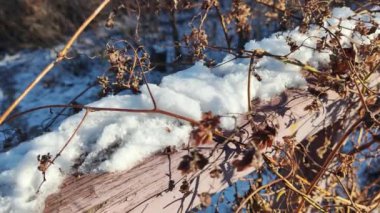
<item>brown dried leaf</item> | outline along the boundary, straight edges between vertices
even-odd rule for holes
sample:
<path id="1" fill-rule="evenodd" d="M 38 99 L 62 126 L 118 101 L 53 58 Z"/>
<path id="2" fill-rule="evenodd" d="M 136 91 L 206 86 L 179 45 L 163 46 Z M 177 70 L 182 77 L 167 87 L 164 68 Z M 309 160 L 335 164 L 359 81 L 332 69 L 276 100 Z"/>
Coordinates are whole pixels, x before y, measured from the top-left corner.
<path id="1" fill-rule="evenodd" d="M 183 180 L 183 181 L 180 187 L 179 191 L 184 194 L 186 194 L 190 193 L 190 186 L 187 180 Z"/>
<path id="2" fill-rule="evenodd" d="M 178 167 L 178 170 L 181 170 L 182 175 L 192 173 L 190 172 L 195 172 L 204 168 L 208 163 L 208 159 L 202 155 L 202 154 L 195 151 L 193 151 L 189 154 L 191 155 L 187 155 L 183 156 L 183 158 Z"/>
<path id="3" fill-rule="evenodd" d="M 181 171 L 182 175 L 187 174 L 192 172 L 191 164 L 192 158 L 190 156 L 186 155 L 184 155 L 182 160 L 179 164 L 178 168 L 177 169 Z"/>
<path id="4" fill-rule="evenodd" d="M 378 24 L 375 22 L 373 22 L 371 27 L 367 26 L 363 22 L 359 21 L 355 27 L 354 30 L 360 33 L 360 34 L 365 36 L 370 35 L 374 33 L 375 33 L 378 28 Z"/>
<path id="5" fill-rule="evenodd" d="M 243 153 L 243 155 L 242 159 L 237 159 L 232 162 L 232 165 L 236 168 L 238 172 L 246 169 L 251 166 L 253 159 L 254 159 L 255 151 L 254 149 L 250 149 Z"/>
<path id="6" fill-rule="evenodd" d="M 222 175 L 222 170 L 217 168 L 214 169 L 209 172 L 211 173 L 209 173 L 211 178 L 220 178 L 221 173 Z"/>
<path id="7" fill-rule="evenodd" d="M 217 129 L 220 123 L 220 117 L 218 116 L 213 116 L 212 112 L 207 112 L 202 114 L 202 119 L 196 129 L 194 129 L 191 133 L 191 135 L 194 140 L 196 146 L 197 146 L 210 143 L 213 141 L 213 132 L 217 131 Z"/>
<path id="8" fill-rule="evenodd" d="M 45 154 L 47 155 L 41 155 L 43 156 L 39 155 L 38 154 L 37 159 L 39 163 L 39 164 L 37 168 L 41 172 L 43 176 L 43 180 L 45 181 L 46 180 L 45 173 L 47 170 L 50 164 L 53 164 L 52 159 L 51 161 L 52 155 L 51 157 L 50 153 Z"/>
<path id="9" fill-rule="evenodd" d="M 277 133 L 277 130 L 274 128 L 266 124 L 264 127 L 258 128 L 253 129 L 253 134 L 252 132 L 251 139 L 253 140 L 260 150 L 267 148 L 272 146 L 274 139 Z"/>

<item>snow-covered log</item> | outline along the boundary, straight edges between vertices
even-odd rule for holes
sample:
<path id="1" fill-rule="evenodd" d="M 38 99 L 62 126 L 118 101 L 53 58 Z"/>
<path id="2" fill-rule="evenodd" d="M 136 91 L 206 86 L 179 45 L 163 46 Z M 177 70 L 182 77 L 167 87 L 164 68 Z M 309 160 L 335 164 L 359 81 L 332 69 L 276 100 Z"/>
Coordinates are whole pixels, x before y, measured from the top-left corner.
<path id="1" fill-rule="evenodd" d="M 214 167 L 208 169 L 191 183 L 191 193 L 186 196 L 180 192 L 183 176 L 177 168 L 183 156 L 187 154 L 187 150 L 180 150 L 170 156 L 170 161 L 167 155 L 159 153 L 145 160 L 137 166 L 128 171 L 111 173 L 87 174 L 77 177 L 68 177 L 62 185 L 59 192 L 48 197 L 45 204 L 45 212 L 77 212 L 81 211 L 94 212 L 174 212 L 180 210 L 187 211 L 200 204 L 199 194 L 203 192 L 213 193 L 219 191 L 253 171 L 254 167 L 237 173 L 231 166 L 231 156 L 222 155 L 215 165 L 220 167 L 224 173 L 219 179 L 212 179 L 209 173 Z M 282 137 L 296 134 L 296 141 L 301 141 L 339 120 L 347 106 L 345 102 L 342 102 L 336 93 L 328 92 L 327 103 L 317 111 L 311 112 L 304 108 L 312 103 L 313 98 L 308 98 L 307 91 L 300 89 L 292 89 L 285 92 L 267 102 L 262 102 L 258 107 L 258 112 L 274 113 L 279 126 L 279 130 L 276 139 L 276 143 L 282 143 Z M 176 184 L 173 189 L 169 190 L 169 180 L 173 180 Z M 349 117 L 356 116 L 352 113 Z M 339 139 L 339 134 L 334 135 Z"/>
<path id="2" fill-rule="evenodd" d="M 332 39 L 326 31 L 317 26 L 311 26 L 306 33 L 302 33 L 297 29 L 273 35 L 260 41 L 250 41 L 245 46 L 246 51 L 240 59 L 228 54 L 216 67 L 209 68 L 200 61 L 188 69 L 164 77 L 159 85 L 148 84 L 141 87 L 141 93 L 137 95 L 126 92 L 113 96 L 108 96 L 98 101 L 86 105 L 87 109 L 67 118 L 55 130 L 42 135 L 0 154 L 0 212 L 40 212 L 45 208 L 45 212 L 107 211 L 115 212 L 132 211 L 161 212 L 179 210 L 186 211 L 199 204 L 198 194 L 217 192 L 253 171 L 255 167 L 238 172 L 231 165 L 234 156 L 228 152 L 217 149 L 213 156 L 219 158 L 212 161 L 202 172 L 187 174 L 186 180 L 190 180 L 190 193 L 186 193 L 186 197 L 179 190 L 183 184 L 184 176 L 177 168 L 187 150 L 181 150 L 181 144 L 188 142 L 193 128 L 188 121 L 201 120 L 203 113 L 210 111 L 215 115 L 221 115 L 221 128 L 228 131 L 234 128 L 234 120 L 231 115 L 240 116 L 238 120 L 243 123 L 248 109 L 248 99 L 261 99 L 260 103 L 252 106 L 256 113 L 254 119 L 258 122 L 268 120 L 277 125 L 274 145 L 282 145 L 284 136 L 294 136 L 295 141 L 301 143 L 322 129 L 334 124 L 342 118 L 349 121 L 356 115 L 360 101 L 341 98 L 335 93 L 329 90 L 326 95 L 312 93 L 304 76 L 318 76 L 319 81 L 329 81 L 330 70 L 325 70 L 330 64 L 332 51 L 315 51 L 322 37 L 329 43 Z M 332 11 L 333 15 L 324 26 L 329 32 L 339 31 L 342 35 L 341 46 L 348 48 L 354 42 L 370 43 L 380 32 L 378 31 L 365 39 L 353 33 L 356 24 L 355 13 L 348 8 L 337 8 Z M 40 187 L 42 177 L 36 157 L 49 153 L 59 156 L 46 173 L 46 182 Z M 178 151 L 169 156 L 160 152 L 164 147 L 176 145 Z M 221 178 L 211 178 L 209 172 L 217 167 L 222 170 Z M 155 102 L 159 110 L 179 116 L 170 116 L 151 111 Z M 205 155 L 212 147 L 199 147 Z M 295 49 L 289 44 L 289 39 L 300 47 Z M 333 134 L 339 139 L 340 131 Z M 261 163 L 259 154 L 258 160 L 253 162 Z M 328 84 L 322 87 L 337 86 Z M 248 77 L 252 71 L 255 75 Z M 351 107 L 345 100 L 350 101 Z M 339 83 L 338 79 L 332 83 Z"/>

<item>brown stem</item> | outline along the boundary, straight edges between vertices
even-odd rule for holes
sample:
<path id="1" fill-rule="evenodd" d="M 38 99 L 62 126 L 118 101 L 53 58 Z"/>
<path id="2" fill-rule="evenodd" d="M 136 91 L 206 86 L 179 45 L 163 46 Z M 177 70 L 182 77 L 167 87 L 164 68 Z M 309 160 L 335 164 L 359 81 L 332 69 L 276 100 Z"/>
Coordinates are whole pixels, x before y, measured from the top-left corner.
<path id="1" fill-rule="evenodd" d="M 147 81 L 144 69 L 142 63 L 141 65 L 141 60 L 138 60 L 138 61 L 141 71 L 144 83 L 146 85 L 148 92 L 153 104 L 153 109 L 155 110 L 157 109 L 157 105 L 153 95 Z M 134 48 L 135 58 L 139 57 L 138 56 L 138 53 Z"/>
<path id="2" fill-rule="evenodd" d="M 354 147 L 348 154 L 348 155 L 352 155 L 362 152 L 362 151 L 367 149 L 371 147 L 374 143 L 375 144 L 379 142 L 374 140 L 373 141 L 363 144 L 362 145 L 358 147 Z"/>
<path id="3" fill-rule="evenodd" d="M 49 129 L 59 117 L 60 116 L 63 114 L 66 109 L 67 108 L 63 108 L 56 116 L 49 121 L 49 122 L 44 128 L 45 131 Z M 95 84 L 91 84 L 70 101 L 68 104 L 69 105 L 73 103 L 84 94 L 93 87 L 95 86 Z"/>
<path id="4" fill-rule="evenodd" d="M 224 35 L 227 45 L 228 49 L 230 49 L 231 48 L 230 39 L 228 36 L 228 31 L 225 23 L 224 18 L 221 11 L 220 4 L 221 3 L 217 2 L 214 4 L 215 10 L 216 8 L 217 15 L 221 24 L 223 31 Z"/>
<path id="5" fill-rule="evenodd" d="M 251 89 L 250 91 L 251 85 L 251 76 L 253 71 L 253 67 L 254 57 L 251 57 L 249 66 L 248 75 L 247 91 L 248 101 L 248 111 L 250 112 L 252 111 L 251 98 Z"/>
<path id="6" fill-rule="evenodd" d="M 169 15 L 171 27 L 173 31 L 172 33 L 173 41 L 175 49 L 175 58 L 179 57 L 181 54 L 180 46 L 178 46 L 179 38 L 179 34 L 177 24 L 176 10 L 173 8 L 170 12 L 170 17 Z"/>
<path id="7" fill-rule="evenodd" d="M 7 123 L 18 117 L 35 111 L 43 109 L 56 108 L 65 108 L 84 109 L 94 111 L 106 111 L 121 112 L 142 113 L 153 113 L 160 114 L 175 118 L 186 121 L 194 125 L 199 125 L 199 122 L 191 118 L 180 115 L 167 111 L 159 109 L 137 109 L 115 108 L 96 107 L 92 107 L 81 105 L 62 105 L 56 104 L 58 105 L 47 105 L 33 108 L 13 115 L 7 119 Z"/>

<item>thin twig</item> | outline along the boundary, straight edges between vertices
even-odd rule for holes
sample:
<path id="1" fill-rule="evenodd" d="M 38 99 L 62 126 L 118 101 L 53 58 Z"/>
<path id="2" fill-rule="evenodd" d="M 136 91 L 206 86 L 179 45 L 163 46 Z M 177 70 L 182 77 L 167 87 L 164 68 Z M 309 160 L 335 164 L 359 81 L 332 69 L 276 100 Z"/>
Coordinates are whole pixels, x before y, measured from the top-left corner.
<path id="1" fill-rule="evenodd" d="M 353 200 L 350 194 L 347 189 L 341 181 L 339 177 L 335 174 L 333 174 L 336 178 L 346 194 L 349 199 L 351 203 L 351 204 L 356 211 L 359 212 L 360 212 L 360 211 L 357 206 L 355 202 Z"/>
<path id="2" fill-rule="evenodd" d="M 53 165 L 57 158 L 61 156 L 62 153 L 68 145 L 72 140 L 82 125 L 88 114 L 90 110 L 86 109 L 84 116 L 82 118 L 77 126 L 74 131 L 64 145 L 55 156 L 53 159 L 54 160 L 49 161 L 47 166 L 45 170 L 43 171 L 44 173 L 48 170 L 51 165 Z M 36 192 L 36 193 L 40 193 L 39 192 L 43 184 L 46 181 L 45 176 L 43 180 L 40 184 Z"/>
<path id="3" fill-rule="evenodd" d="M 230 49 L 231 48 L 230 39 L 228 36 L 228 32 L 225 21 L 223 15 L 221 11 L 220 4 L 217 0 L 214 4 L 214 6 L 216 10 L 218 17 L 222 27 L 224 35 L 227 45 L 228 49 Z"/>

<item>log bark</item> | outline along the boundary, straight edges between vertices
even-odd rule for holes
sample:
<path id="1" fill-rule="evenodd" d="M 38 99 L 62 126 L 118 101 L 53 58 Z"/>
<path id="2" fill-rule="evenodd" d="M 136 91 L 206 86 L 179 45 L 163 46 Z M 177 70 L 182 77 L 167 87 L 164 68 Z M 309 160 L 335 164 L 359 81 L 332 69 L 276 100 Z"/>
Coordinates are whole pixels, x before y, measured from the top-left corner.
<path id="1" fill-rule="evenodd" d="M 45 212 L 186 212 L 200 204 L 198 194 L 205 192 L 211 193 L 218 192 L 255 170 L 253 166 L 251 170 L 238 172 L 231 167 L 232 155 L 218 150 L 214 156 L 222 155 L 201 174 L 197 173 L 191 175 L 187 175 L 186 179 L 191 181 L 191 192 L 185 195 L 179 191 L 184 177 L 177 168 L 183 156 L 187 154 L 188 150 L 180 150 L 169 157 L 163 154 L 154 155 L 130 170 L 116 173 L 86 174 L 80 177 L 68 176 L 62 185 L 59 192 L 48 197 L 45 203 Z M 357 111 L 357 106 L 352 107 L 351 111 L 346 112 L 348 103 L 343 100 L 334 92 L 329 92 L 325 103 L 316 111 L 312 112 L 304 109 L 315 99 L 304 89 L 290 89 L 269 101 L 263 102 L 256 106 L 256 111 L 263 115 L 273 115 L 275 121 L 278 125 L 278 131 L 275 141 L 282 144 L 283 136 L 294 135 L 298 142 L 304 141 L 310 136 L 338 121 L 343 114 L 349 118 L 356 116 L 353 112 Z M 220 179 L 212 179 L 208 172 L 217 166 L 222 168 L 223 173 Z M 169 191 L 169 176 L 175 183 L 175 188 Z M 254 116 L 257 122 L 265 118 L 261 116 Z M 338 139 L 340 133 L 336 132 Z M 210 147 L 205 147 L 206 152 Z"/>

